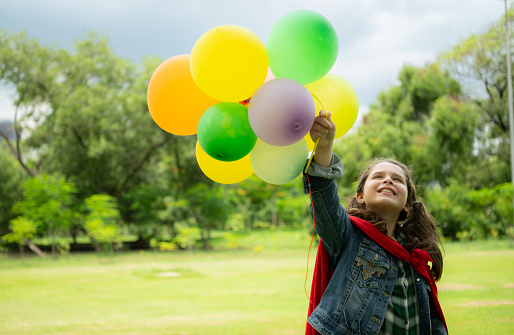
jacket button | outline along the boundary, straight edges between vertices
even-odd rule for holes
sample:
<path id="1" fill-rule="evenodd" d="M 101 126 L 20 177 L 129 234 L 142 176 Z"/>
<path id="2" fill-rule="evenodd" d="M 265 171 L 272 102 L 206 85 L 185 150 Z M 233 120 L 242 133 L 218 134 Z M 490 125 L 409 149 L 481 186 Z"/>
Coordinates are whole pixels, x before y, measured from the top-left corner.
<path id="1" fill-rule="evenodd" d="M 419 282 L 421 280 L 418 278 L 415 280 Z"/>

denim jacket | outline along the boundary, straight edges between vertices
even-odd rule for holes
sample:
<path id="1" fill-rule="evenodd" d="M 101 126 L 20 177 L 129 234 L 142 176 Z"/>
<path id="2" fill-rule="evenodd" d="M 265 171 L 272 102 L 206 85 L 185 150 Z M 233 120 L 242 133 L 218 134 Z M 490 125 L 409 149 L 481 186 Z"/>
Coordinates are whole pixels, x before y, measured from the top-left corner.
<path id="1" fill-rule="evenodd" d="M 315 227 L 330 257 L 334 273 L 317 307 L 307 320 L 321 335 L 344 334 L 378 334 L 384 319 L 386 310 L 398 273 L 398 260 L 353 226 L 347 213 L 341 204 L 337 191 L 336 179 L 342 175 L 343 169 L 339 157 L 334 153 L 331 166 L 327 168 L 311 162 L 308 172 L 309 177 L 304 176 L 304 191 L 309 194 L 309 180 L 315 216 Z M 416 292 L 420 317 L 422 334 L 447 334 L 445 327 L 432 305 L 426 281 L 414 271 Z"/>

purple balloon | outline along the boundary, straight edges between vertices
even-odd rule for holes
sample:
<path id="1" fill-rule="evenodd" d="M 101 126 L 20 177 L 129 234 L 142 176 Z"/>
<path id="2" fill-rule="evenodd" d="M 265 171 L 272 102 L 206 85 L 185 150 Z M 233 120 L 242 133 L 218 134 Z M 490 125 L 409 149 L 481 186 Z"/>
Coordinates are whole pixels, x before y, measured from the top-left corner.
<path id="1" fill-rule="evenodd" d="M 255 134 L 263 141 L 271 145 L 280 146 L 286 146 L 297 142 L 307 134 L 312 126 L 316 114 L 314 101 L 309 91 L 301 84 L 293 79 L 283 78 L 277 78 L 269 81 L 260 86 L 251 98 L 248 113 L 250 124 Z"/>

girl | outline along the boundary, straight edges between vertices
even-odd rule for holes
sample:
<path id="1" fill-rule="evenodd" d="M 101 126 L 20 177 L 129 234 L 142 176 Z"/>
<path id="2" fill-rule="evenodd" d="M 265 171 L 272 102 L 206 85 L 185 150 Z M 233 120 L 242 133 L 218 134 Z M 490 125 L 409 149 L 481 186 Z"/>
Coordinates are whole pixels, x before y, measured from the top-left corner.
<path id="1" fill-rule="evenodd" d="M 447 334 L 446 324 L 437 297 L 435 281 L 441 278 L 443 264 L 435 222 L 422 203 L 416 201 L 416 191 L 406 166 L 393 160 L 381 160 L 370 165 L 360 178 L 355 196 L 349 203 L 346 210 L 342 207 L 337 191 L 336 179 L 342 175 L 342 165 L 339 157 L 332 152 L 336 126 L 332 121 L 330 112 L 327 118 L 322 110 L 309 131 L 314 142 L 319 138 L 319 143 L 311 164 L 304 178 L 305 190 L 311 194 L 312 212 L 315 222 L 315 229 L 321 238 L 314 273 L 306 334 Z"/>

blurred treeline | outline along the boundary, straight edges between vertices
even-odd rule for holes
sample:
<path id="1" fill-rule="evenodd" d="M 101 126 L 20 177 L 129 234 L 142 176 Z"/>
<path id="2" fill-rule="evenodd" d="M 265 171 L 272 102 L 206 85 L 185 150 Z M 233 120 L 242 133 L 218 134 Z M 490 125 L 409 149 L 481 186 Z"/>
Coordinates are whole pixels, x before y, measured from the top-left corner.
<path id="1" fill-rule="evenodd" d="M 86 235 L 96 247 L 120 245 L 124 235 L 130 234 L 153 246 L 188 248 L 196 240 L 205 250 L 210 247 L 212 232 L 218 230 L 242 231 L 278 227 L 309 227 L 308 196 L 304 195 L 300 177 L 287 185 L 276 186 L 264 183 L 254 176 L 236 185 L 221 185 L 207 179 L 198 167 L 195 157 L 196 136 L 175 136 L 162 131 L 152 120 L 146 105 L 146 90 L 151 73 L 164 60 L 148 56 L 140 65 L 116 56 L 104 36 L 92 32 L 76 42 L 71 51 L 43 45 L 23 34 L 0 31 L 0 81 L 14 90 L 13 103 L 16 109 L 15 121 L 0 123 L 0 233 L 2 242 L 33 246 L 31 239 L 48 236 L 54 248 L 70 248 L 59 244 L 59 237 L 70 236 L 74 241 Z M 359 171 L 374 157 L 393 157 L 413 167 L 422 198 L 438 221 L 443 235 L 451 239 L 469 239 L 506 236 L 512 233 L 512 191 L 510 172 L 509 122 L 507 100 L 505 21 L 501 19 L 483 32 L 469 37 L 440 54 L 436 62 L 420 67 L 405 65 L 398 75 L 397 84 L 384 88 L 356 130 L 337 141 L 334 149 L 343 159 L 346 174 L 339 182 L 341 196 L 352 196 Z M 513 21 L 514 13 L 511 9 L 508 21 Z"/>

